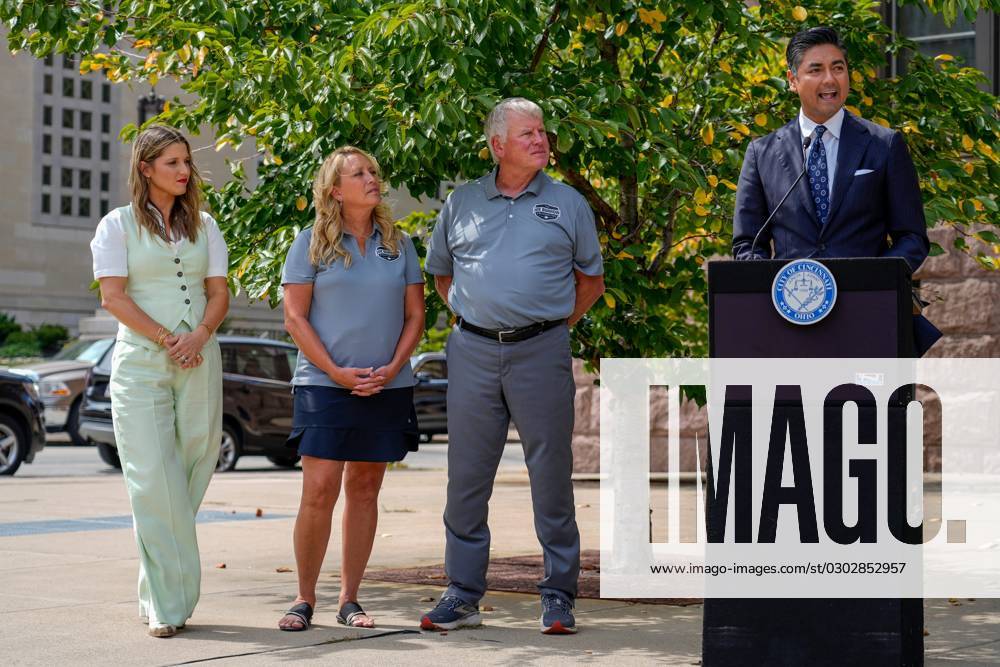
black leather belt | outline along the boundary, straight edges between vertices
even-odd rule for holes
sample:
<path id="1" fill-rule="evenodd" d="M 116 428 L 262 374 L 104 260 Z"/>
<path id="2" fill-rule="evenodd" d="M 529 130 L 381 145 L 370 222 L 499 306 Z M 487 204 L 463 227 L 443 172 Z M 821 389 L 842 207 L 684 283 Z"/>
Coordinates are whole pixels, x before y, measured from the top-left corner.
<path id="1" fill-rule="evenodd" d="M 565 324 L 566 320 L 547 321 L 536 323 L 522 327 L 504 330 L 494 330 L 482 328 L 472 324 L 459 317 L 458 322 L 459 327 L 474 334 L 503 343 L 511 343 L 527 340 L 555 327 Z"/>

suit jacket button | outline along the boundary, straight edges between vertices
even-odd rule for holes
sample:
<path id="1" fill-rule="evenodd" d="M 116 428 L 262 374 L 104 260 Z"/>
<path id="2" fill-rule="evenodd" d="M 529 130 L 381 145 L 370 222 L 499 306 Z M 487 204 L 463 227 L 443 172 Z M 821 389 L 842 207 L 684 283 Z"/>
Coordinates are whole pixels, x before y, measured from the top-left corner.
<path id="1" fill-rule="evenodd" d="M 185 285 L 183 285 L 179 288 L 183 291 L 185 291 L 187 290 L 187 286 Z"/>
<path id="2" fill-rule="evenodd" d="M 186 304 L 190 304 L 190 299 L 185 299 L 184 302 Z"/>
<path id="3" fill-rule="evenodd" d="M 179 264 L 181 260 L 178 258 L 174 258 L 174 260 L 175 264 Z"/>

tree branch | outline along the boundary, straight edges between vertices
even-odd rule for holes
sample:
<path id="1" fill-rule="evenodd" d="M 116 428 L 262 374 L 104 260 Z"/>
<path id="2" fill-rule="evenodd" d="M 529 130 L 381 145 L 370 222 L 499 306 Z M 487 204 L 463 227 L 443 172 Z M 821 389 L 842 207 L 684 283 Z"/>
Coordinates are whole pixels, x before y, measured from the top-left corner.
<path id="1" fill-rule="evenodd" d="M 528 72 L 534 72 L 540 63 L 548 44 L 550 30 L 558 18 L 561 8 L 561 2 L 556 2 L 553 7 L 552 12 L 533 55 L 531 63 Z"/>
<path id="2" fill-rule="evenodd" d="M 556 139 L 554 135 L 549 133 L 552 152 L 556 162 L 555 167 L 558 173 L 571 185 L 581 193 L 588 202 L 601 224 L 602 229 L 609 232 L 621 222 L 620 216 L 600 195 L 590 182 L 575 169 L 567 165 L 563 155 L 554 148 Z"/>

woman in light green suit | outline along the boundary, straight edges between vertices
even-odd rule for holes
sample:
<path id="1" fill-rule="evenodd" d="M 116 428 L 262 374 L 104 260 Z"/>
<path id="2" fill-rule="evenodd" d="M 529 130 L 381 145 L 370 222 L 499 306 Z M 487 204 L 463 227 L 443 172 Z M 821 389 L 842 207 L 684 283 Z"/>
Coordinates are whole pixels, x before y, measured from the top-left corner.
<path id="1" fill-rule="evenodd" d="M 191 160 L 190 145 L 178 131 L 164 126 L 153 126 L 140 133 L 133 146 L 129 177 L 131 204 L 109 212 L 101 221 L 91 245 L 95 276 L 100 281 L 103 306 L 120 322 L 113 358 L 110 389 L 115 436 L 132 509 L 140 562 L 138 590 L 141 616 L 148 621 L 150 636 L 172 637 L 192 615 L 200 593 L 200 564 L 194 519 L 217 461 L 222 428 L 222 372 L 219 346 L 213 334 L 226 315 L 229 302 L 226 275 L 228 261 L 225 244 L 214 220 L 200 210 L 200 178 Z"/>

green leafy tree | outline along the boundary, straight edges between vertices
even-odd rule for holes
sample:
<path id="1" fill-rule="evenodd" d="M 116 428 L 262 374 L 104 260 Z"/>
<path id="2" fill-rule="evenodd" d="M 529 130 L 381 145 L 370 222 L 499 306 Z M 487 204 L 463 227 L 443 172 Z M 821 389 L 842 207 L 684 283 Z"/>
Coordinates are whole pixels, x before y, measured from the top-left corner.
<path id="1" fill-rule="evenodd" d="M 204 122 L 216 128 L 220 145 L 253 141 L 264 157 L 256 187 L 248 188 L 243 163 L 233 163 L 234 180 L 209 196 L 230 243 L 233 287 L 276 303 L 280 265 L 292 237 L 313 218 L 309 195 L 312 175 L 324 155 L 345 142 L 361 146 L 378 156 L 390 183 L 418 195 L 436 194 L 440 182 L 478 176 L 491 168 L 481 130 L 484 114 L 498 99 L 519 94 L 541 103 L 552 140 L 551 171 L 581 191 L 595 211 L 605 255 L 608 292 L 574 334 L 575 353 L 593 362 L 601 356 L 674 356 L 706 353 L 706 283 L 703 260 L 728 253 L 735 185 L 747 142 L 792 118 L 798 103 L 784 80 L 783 38 L 807 26 L 825 24 L 838 28 L 847 44 L 852 71 L 851 110 L 877 122 L 904 129 L 920 173 L 929 219 L 959 229 L 959 247 L 971 236 L 996 245 L 999 130 L 997 99 L 981 91 L 982 75 L 949 58 L 913 58 L 905 76 L 887 79 L 879 74 L 889 54 L 914 46 L 893 36 L 882 20 L 878 1 L 821 0 L 804 7 L 780 0 L 750 6 L 741 0 L 519 0 L 382 2 L 371 0 L 271 0 L 249 3 L 220 0 L 35 2 L 6 0 L 0 6 L 11 50 L 27 49 L 39 57 L 54 51 L 81 53 L 83 70 L 101 70 L 113 81 L 149 81 L 175 76 L 198 101 L 187 106 L 176 100 L 156 119 L 195 131 Z M 927 5 L 952 20 L 960 12 L 973 18 L 978 8 L 1000 9 L 1000 0 L 934 0 Z M 429 222 L 417 219 L 404 223 L 426 234 Z M 998 268 L 996 255 L 980 255 L 984 267 Z M 429 323 L 442 305 L 431 298 Z"/>

